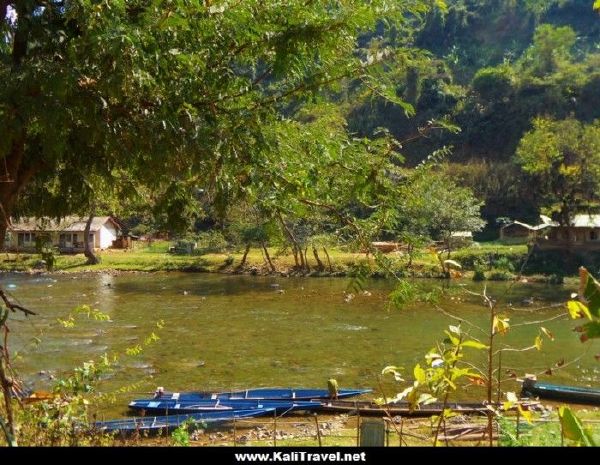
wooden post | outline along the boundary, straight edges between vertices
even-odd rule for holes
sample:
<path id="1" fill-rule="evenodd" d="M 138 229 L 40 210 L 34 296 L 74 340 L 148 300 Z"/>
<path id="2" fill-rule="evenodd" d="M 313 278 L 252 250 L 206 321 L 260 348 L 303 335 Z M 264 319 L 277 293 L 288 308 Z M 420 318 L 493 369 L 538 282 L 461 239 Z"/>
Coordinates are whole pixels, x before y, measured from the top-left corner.
<path id="1" fill-rule="evenodd" d="M 385 425 L 383 419 L 369 419 L 361 422 L 361 434 L 360 447 L 383 447 L 385 444 Z"/>
<path id="2" fill-rule="evenodd" d="M 356 446 L 359 447 L 360 445 L 360 426 L 361 420 L 360 413 L 357 409 L 357 442 Z"/>
<path id="3" fill-rule="evenodd" d="M 403 435 L 403 429 L 404 419 L 405 418 L 401 417 L 400 422 L 399 440 L 399 447 L 403 446 L 402 445 Z"/>
<path id="4" fill-rule="evenodd" d="M 317 436 L 319 447 L 322 447 L 322 443 L 319 425 L 318 418 L 318 414 L 315 413 L 315 422 L 316 426 Z"/>
<path id="5" fill-rule="evenodd" d="M 234 415 L 233 422 L 233 444 L 235 448 L 237 446 L 236 433 L 236 419 Z"/>
<path id="6" fill-rule="evenodd" d="M 389 422 L 385 421 L 385 440 L 386 438 L 385 446 L 388 447 L 389 447 L 389 432 L 390 434 L 389 427 Z"/>
<path id="7" fill-rule="evenodd" d="M 273 443 L 275 448 L 277 445 L 277 440 L 276 435 L 277 429 L 277 425 L 276 418 L 277 420 L 276 410 L 274 410 L 274 426 Z"/>

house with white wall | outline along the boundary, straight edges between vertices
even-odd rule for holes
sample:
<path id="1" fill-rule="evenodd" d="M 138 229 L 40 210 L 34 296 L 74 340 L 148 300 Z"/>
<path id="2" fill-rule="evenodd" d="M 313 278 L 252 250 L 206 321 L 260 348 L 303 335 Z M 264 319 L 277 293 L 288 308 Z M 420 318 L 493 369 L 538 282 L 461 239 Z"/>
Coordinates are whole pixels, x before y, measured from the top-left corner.
<path id="1" fill-rule="evenodd" d="M 70 216 L 58 221 L 45 218 L 23 218 L 13 221 L 8 228 L 5 243 L 5 249 L 11 251 L 34 252 L 36 247 L 36 241 L 40 239 L 57 247 L 64 253 L 76 253 L 83 252 L 85 247 L 84 238 L 85 228 L 88 218 Z M 122 232 L 121 228 L 115 219 L 109 216 L 102 216 L 92 218 L 88 240 L 92 249 L 100 250 L 112 247 L 113 243 Z"/>

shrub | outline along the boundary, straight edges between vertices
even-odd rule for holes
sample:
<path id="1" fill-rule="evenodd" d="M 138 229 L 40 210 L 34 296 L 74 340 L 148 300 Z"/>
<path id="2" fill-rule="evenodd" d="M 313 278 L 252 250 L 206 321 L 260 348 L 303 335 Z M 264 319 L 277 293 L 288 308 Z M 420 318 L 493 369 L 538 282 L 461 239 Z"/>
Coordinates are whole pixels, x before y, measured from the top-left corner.
<path id="1" fill-rule="evenodd" d="M 482 281 L 486 280 L 486 276 L 484 270 L 483 270 L 480 268 L 476 268 L 473 275 L 473 281 Z"/>

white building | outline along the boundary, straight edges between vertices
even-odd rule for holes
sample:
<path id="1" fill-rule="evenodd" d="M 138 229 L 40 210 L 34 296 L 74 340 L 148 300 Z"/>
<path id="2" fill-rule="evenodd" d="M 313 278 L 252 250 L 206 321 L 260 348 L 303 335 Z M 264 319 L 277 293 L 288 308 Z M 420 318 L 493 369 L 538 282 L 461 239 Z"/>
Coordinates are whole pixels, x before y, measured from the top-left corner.
<path id="1" fill-rule="evenodd" d="M 52 220 L 45 218 L 23 218 L 14 222 L 9 226 L 5 243 L 5 249 L 11 251 L 35 251 L 36 241 L 40 240 L 58 247 L 61 252 L 69 252 L 74 253 L 81 252 L 85 249 L 84 234 L 87 218 L 75 217 L 67 217 L 59 221 Z M 112 247 L 114 242 L 121 233 L 121 227 L 111 216 L 93 217 L 88 238 L 92 249 L 106 249 Z"/>

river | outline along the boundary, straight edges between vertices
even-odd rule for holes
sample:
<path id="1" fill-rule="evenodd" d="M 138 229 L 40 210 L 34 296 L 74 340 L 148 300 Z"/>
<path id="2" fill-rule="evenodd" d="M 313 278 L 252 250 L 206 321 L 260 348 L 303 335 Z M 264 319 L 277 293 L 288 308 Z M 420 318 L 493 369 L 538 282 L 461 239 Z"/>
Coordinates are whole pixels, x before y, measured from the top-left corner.
<path id="1" fill-rule="evenodd" d="M 340 387 L 362 387 L 392 395 L 408 385 L 379 375 L 386 365 L 403 366 L 409 381 L 415 363 L 422 362 L 424 354 L 444 337 L 443 329 L 456 322 L 429 303 L 416 303 L 399 310 L 389 307 L 388 296 L 395 283 L 384 280 L 366 281 L 363 292 L 350 299 L 345 292 L 350 281 L 344 278 L 289 278 L 187 273 L 157 273 L 153 274 L 63 274 L 49 275 L 1 274 L 0 285 L 22 304 L 40 313 L 28 318 L 13 313 L 10 322 L 13 364 L 32 389 L 47 389 L 55 379 L 65 376 L 74 367 L 107 353 L 120 355 L 116 367 L 97 384 L 98 392 L 109 392 L 128 386 L 134 392 L 119 394 L 116 401 L 100 404 L 102 418 L 124 414 L 126 402 L 161 385 L 170 390 L 218 390 L 266 386 L 326 387 L 327 378 L 337 378 Z M 542 373 L 553 366 L 553 374 L 538 377 L 552 382 L 591 386 L 600 384 L 600 367 L 593 355 L 599 351 L 592 341 L 582 345 L 572 330 L 576 323 L 562 318 L 542 324 L 554 335 L 554 342 L 545 336 L 542 351 L 505 352 L 502 362 L 502 376 L 509 379 L 503 388 L 518 391 L 517 383 L 510 380 L 511 374 Z M 529 284 L 488 283 L 487 290 L 514 326 L 507 336 L 498 336 L 498 343 L 517 348 L 532 346 L 540 325 L 515 326 L 533 320 L 546 320 L 567 311 L 550 304 L 566 301 L 573 290 L 566 286 Z M 481 299 L 465 291 L 482 292 L 483 283 L 451 282 L 451 292 L 440 301 L 440 308 L 482 327 L 488 327 L 488 313 Z M 57 320 L 66 318 L 80 304 L 89 304 L 110 316 L 110 321 L 96 321 L 79 315 L 73 328 L 64 328 Z M 482 387 L 462 386 L 454 398 L 481 400 L 485 395 Z M 446 284 L 440 280 L 418 280 L 418 285 L 426 290 Z M 482 364 L 484 354 L 469 348 L 466 357 L 475 364 Z M 145 351 L 137 356 L 125 356 L 126 348 L 141 344 Z M 145 347 L 144 340 L 154 331 L 161 339 Z M 165 324 L 160 331 L 155 325 L 161 321 Z M 558 371 L 555 365 L 565 363 Z"/>

